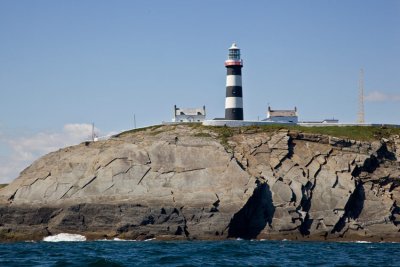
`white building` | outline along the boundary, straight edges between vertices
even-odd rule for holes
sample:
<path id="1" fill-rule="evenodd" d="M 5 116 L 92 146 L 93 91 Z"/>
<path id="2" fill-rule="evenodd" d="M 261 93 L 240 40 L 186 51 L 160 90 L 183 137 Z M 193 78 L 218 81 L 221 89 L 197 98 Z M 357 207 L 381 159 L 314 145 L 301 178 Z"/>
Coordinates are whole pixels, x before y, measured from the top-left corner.
<path id="1" fill-rule="evenodd" d="M 298 123 L 298 118 L 297 109 L 295 106 L 294 110 L 272 110 L 270 106 L 268 108 L 267 115 L 267 119 L 264 121 L 268 121 L 280 123 Z"/>
<path id="2" fill-rule="evenodd" d="M 206 114 L 206 110 L 204 105 L 202 108 L 178 108 L 175 104 L 174 109 L 174 116 L 172 120 L 174 122 L 202 122 L 205 120 Z"/>

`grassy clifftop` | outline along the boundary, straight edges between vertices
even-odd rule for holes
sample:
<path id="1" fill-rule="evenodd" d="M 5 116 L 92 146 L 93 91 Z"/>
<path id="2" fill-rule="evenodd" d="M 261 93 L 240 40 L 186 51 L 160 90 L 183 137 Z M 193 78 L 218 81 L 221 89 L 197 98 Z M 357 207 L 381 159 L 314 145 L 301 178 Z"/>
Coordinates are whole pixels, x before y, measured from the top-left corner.
<path id="1" fill-rule="evenodd" d="M 279 125 L 239 127 L 234 128 L 228 127 L 204 126 L 202 124 L 192 123 L 181 123 L 183 124 L 165 125 L 157 125 L 123 132 L 115 136 L 116 137 L 124 136 L 125 135 L 140 132 L 147 132 L 151 135 L 156 135 L 162 132 L 174 130 L 178 126 L 186 126 L 191 128 L 197 132 L 196 136 L 205 137 L 209 135 L 209 132 L 213 132 L 222 138 L 227 138 L 236 134 L 245 133 L 269 132 L 273 132 L 281 130 L 287 130 L 290 132 L 296 132 L 316 134 L 326 135 L 341 138 L 362 141 L 369 141 L 378 140 L 382 138 L 387 138 L 394 135 L 400 135 L 400 128 L 392 127 L 362 126 L 332 126 L 310 127 L 299 126 Z"/>
<path id="2" fill-rule="evenodd" d="M 349 139 L 364 141 L 369 141 L 378 140 L 382 138 L 387 138 L 393 135 L 400 135 L 400 128 L 388 127 L 362 126 L 329 126 L 315 127 L 293 126 L 283 127 L 288 129 L 290 131 L 296 131 L 306 133 L 320 134 Z M 268 125 L 264 127 L 269 127 Z"/>
<path id="3" fill-rule="evenodd" d="M 362 126 L 333 126 L 311 127 L 298 126 L 278 125 L 259 126 L 241 127 L 236 128 L 205 126 L 198 124 L 193 124 L 191 127 L 210 130 L 225 136 L 233 136 L 234 134 L 243 133 L 266 132 L 273 132 L 281 130 L 287 130 L 290 132 L 296 132 L 318 134 L 331 136 L 348 139 L 363 141 L 369 141 L 378 140 L 382 138 L 388 138 L 394 135 L 400 135 L 400 128 L 390 127 Z"/>

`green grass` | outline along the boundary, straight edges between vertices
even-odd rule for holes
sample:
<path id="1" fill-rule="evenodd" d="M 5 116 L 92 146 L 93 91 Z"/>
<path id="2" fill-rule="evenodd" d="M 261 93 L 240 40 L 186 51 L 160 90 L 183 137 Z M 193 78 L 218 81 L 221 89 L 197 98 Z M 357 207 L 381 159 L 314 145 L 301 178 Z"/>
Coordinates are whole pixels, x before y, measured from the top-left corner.
<path id="1" fill-rule="evenodd" d="M 0 189 L 8 185 L 9 184 L 0 184 Z"/>
<path id="2" fill-rule="evenodd" d="M 217 133 L 222 142 L 227 143 L 227 139 L 236 134 L 249 134 L 263 132 L 276 132 L 280 130 L 287 130 L 290 132 L 297 132 L 327 135 L 347 139 L 362 141 L 369 141 L 378 140 L 382 138 L 387 138 L 393 135 L 400 135 L 400 128 L 392 127 L 363 126 L 333 126 L 311 127 L 298 126 L 276 125 L 270 125 L 266 126 L 255 126 L 232 128 L 226 127 L 201 126 L 204 128 Z"/>
<path id="3" fill-rule="evenodd" d="M 154 136 L 159 134 L 165 131 L 162 130 L 153 130 L 149 132 L 149 135 Z"/>
<path id="4" fill-rule="evenodd" d="M 229 138 L 233 136 L 236 133 L 238 133 L 238 128 L 232 128 L 224 126 L 219 127 L 211 126 L 204 126 L 200 124 L 196 125 L 190 125 L 192 128 L 200 130 L 206 130 L 211 131 L 217 134 L 217 137 L 220 141 L 221 145 L 223 145 L 226 149 L 230 149 L 230 147 L 228 143 Z M 202 133 L 197 133 L 200 134 L 204 134 Z M 210 134 L 207 135 L 211 136 Z"/>
<path id="5" fill-rule="evenodd" d="M 194 136 L 197 137 L 210 137 L 212 136 L 208 133 L 202 132 L 198 132 L 200 133 L 195 133 Z"/>
<path id="6" fill-rule="evenodd" d="M 369 141 L 378 140 L 382 138 L 387 138 L 393 135 L 400 135 L 400 128 L 390 127 L 363 126 L 345 126 L 341 127 L 337 126 L 313 127 L 306 127 L 294 126 L 293 129 L 288 129 L 292 131 L 297 131 L 305 133 L 310 133 L 327 135 L 337 137 L 355 140 L 362 141 Z"/>
<path id="7" fill-rule="evenodd" d="M 155 125 L 153 126 L 145 127 L 143 128 L 133 129 L 119 133 L 113 136 L 114 137 L 120 137 L 131 134 L 140 132 L 149 131 L 154 131 L 163 126 L 165 125 Z"/>
<path id="8" fill-rule="evenodd" d="M 297 132 L 327 135 L 347 139 L 362 141 L 369 141 L 378 140 L 382 138 L 387 138 L 393 135 L 400 135 L 400 128 L 392 127 L 362 126 L 327 126 L 315 127 L 293 126 L 283 125 L 275 124 L 277 125 L 260 126 L 238 127 L 233 128 L 224 126 L 204 126 L 199 123 L 181 123 L 183 124 L 171 125 L 157 125 L 139 129 L 135 129 L 120 133 L 115 137 L 118 137 L 133 133 L 147 131 L 151 135 L 156 135 L 162 132 L 175 130 L 178 125 L 190 127 L 197 132 L 193 133 L 195 137 L 212 137 L 209 133 L 203 131 L 207 131 L 216 133 L 218 138 L 224 146 L 228 147 L 228 139 L 237 134 L 248 134 L 264 132 L 276 132 L 280 130 L 287 130 L 290 132 Z"/>

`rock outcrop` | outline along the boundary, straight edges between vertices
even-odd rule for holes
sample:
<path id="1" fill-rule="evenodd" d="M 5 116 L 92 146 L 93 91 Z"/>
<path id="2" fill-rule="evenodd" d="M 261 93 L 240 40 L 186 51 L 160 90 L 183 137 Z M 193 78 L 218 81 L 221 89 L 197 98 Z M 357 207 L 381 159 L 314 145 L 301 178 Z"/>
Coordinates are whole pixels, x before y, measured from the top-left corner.
<path id="1" fill-rule="evenodd" d="M 63 232 L 83 234 L 89 238 L 114 238 L 144 239 L 155 237 L 162 239 L 213 239 L 236 238 L 344 240 L 400 240 L 399 225 L 400 209 L 398 205 L 400 198 L 400 140 L 397 136 L 372 142 L 362 142 L 315 134 L 309 134 L 284 130 L 271 132 L 263 131 L 249 131 L 227 136 L 211 128 L 182 125 L 175 125 L 122 134 L 105 141 L 84 143 L 48 154 L 32 164 L 11 184 L 0 190 L 0 240 L 40 239 L 45 236 Z"/>

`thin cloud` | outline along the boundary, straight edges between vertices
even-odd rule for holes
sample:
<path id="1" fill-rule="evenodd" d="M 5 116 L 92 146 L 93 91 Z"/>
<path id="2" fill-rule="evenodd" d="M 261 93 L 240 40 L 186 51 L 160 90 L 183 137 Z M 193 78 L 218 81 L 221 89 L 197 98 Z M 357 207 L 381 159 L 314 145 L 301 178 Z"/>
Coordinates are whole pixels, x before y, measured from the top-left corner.
<path id="1" fill-rule="evenodd" d="M 4 155 L 0 157 L 0 183 L 7 183 L 18 176 L 19 172 L 21 171 L 38 158 L 48 153 L 59 149 L 60 148 L 77 144 L 90 138 L 92 131 L 92 124 L 65 124 L 61 132 L 43 132 L 28 136 L 24 136 L 13 138 L 7 138 L 3 136 L 2 141 L 7 144 L 11 152 L 9 156 Z M 95 129 L 95 133 L 99 133 L 99 129 Z"/>
<path id="2" fill-rule="evenodd" d="M 365 96 L 365 101 L 372 102 L 395 102 L 400 101 L 400 94 L 389 94 L 384 92 L 378 91 L 372 91 Z"/>

